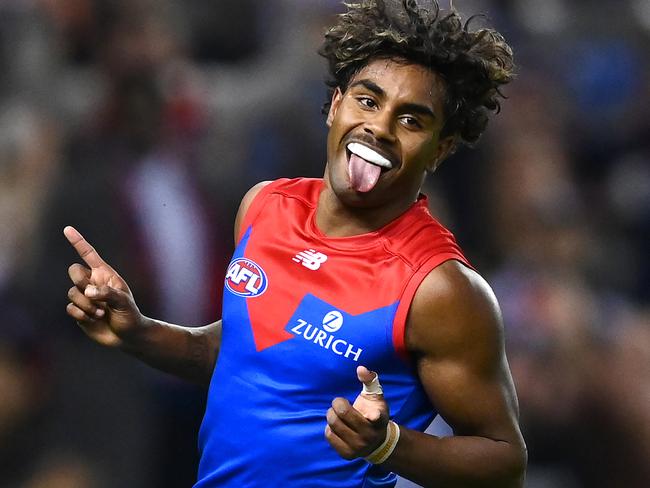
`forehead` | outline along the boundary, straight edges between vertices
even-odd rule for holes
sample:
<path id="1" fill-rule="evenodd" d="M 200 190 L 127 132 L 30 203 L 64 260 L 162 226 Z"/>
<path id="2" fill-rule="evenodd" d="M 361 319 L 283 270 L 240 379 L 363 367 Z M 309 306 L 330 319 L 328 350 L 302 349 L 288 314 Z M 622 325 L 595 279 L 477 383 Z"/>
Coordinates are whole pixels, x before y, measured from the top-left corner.
<path id="1" fill-rule="evenodd" d="M 419 64 L 401 60 L 387 59 L 374 59 L 357 72 L 350 81 L 350 85 L 360 80 L 369 80 L 376 84 L 389 96 L 398 96 L 409 99 L 414 102 L 431 104 L 436 108 L 441 108 L 445 94 L 445 88 L 443 78 L 433 71 Z"/>

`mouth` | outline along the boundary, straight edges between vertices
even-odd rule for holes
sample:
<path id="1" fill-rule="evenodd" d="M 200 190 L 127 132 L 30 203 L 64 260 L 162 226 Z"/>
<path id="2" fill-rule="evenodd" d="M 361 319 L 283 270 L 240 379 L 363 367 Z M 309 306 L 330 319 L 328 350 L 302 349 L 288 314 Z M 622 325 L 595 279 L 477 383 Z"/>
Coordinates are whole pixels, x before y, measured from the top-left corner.
<path id="1" fill-rule="evenodd" d="M 348 160 L 348 174 L 351 188 L 358 192 L 365 193 L 371 191 L 376 185 L 381 175 L 392 169 L 395 165 L 387 156 L 364 144 L 357 142 L 351 142 L 347 144 L 346 149 Z"/>
<path id="2" fill-rule="evenodd" d="M 367 162 L 378 166 L 384 169 L 392 169 L 393 163 L 384 156 L 373 149 L 367 146 L 357 142 L 352 142 L 347 145 L 347 149 L 349 153 L 354 154 L 363 159 Z"/>

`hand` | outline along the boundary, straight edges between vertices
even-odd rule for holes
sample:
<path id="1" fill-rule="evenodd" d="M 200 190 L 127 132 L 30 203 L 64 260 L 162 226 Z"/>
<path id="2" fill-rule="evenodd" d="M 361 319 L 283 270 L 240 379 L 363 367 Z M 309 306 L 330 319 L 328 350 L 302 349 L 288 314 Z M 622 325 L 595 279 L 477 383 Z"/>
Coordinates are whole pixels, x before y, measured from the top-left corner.
<path id="1" fill-rule="evenodd" d="M 369 455 L 383 443 L 386 437 L 386 431 L 389 418 L 389 409 L 382 393 L 366 393 L 362 391 L 357 397 L 352 405 L 344 398 L 335 398 L 332 403 L 332 407 L 327 411 L 327 425 L 325 429 L 325 437 L 335 450 L 345 459 L 352 459 Z M 377 373 L 369 371 L 366 367 L 360 366 L 357 369 L 357 377 L 361 383 L 372 389 L 373 380 L 378 377 Z"/>
<path id="2" fill-rule="evenodd" d="M 69 302 L 65 311 L 74 318 L 85 333 L 96 342 L 111 347 L 121 347 L 138 332 L 144 329 L 144 318 L 137 308 L 130 290 L 127 284 L 112 267 L 107 264 L 75 228 L 68 226 L 63 230 L 65 236 L 89 268 L 77 263 L 70 266 L 68 273 L 74 285 L 68 292 Z"/>

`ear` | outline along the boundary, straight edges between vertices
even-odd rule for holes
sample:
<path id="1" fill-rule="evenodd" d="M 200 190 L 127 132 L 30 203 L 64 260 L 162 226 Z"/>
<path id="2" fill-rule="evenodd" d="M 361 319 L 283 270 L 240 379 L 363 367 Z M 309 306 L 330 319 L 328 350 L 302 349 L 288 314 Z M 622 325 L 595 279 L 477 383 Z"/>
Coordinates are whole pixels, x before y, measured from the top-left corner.
<path id="1" fill-rule="evenodd" d="M 438 145 L 437 147 L 435 156 L 432 160 L 427 167 L 427 171 L 432 174 L 439 166 L 448 156 L 452 154 L 456 147 L 457 143 L 456 136 L 454 135 L 450 135 L 438 141 Z"/>
<path id="2" fill-rule="evenodd" d="M 338 86 L 333 93 L 331 102 L 330 107 L 326 121 L 327 127 L 331 127 L 337 111 L 343 96 L 341 90 Z"/>

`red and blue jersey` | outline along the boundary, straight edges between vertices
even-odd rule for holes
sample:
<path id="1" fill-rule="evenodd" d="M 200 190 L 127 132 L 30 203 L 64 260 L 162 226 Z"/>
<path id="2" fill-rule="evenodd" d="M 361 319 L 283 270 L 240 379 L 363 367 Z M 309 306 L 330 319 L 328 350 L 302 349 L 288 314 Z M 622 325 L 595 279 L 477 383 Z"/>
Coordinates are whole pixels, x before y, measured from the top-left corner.
<path id="1" fill-rule="evenodd" d="M 333 238 L 321 233 L 315 223 L 316 208 L 323 181 L 319 179 L 281 179 L 266 186 L 257 194 L 244 218 L 240 239 L 227 271 L 224 288 L 222 344 L 208 394 L 206 411 L 199 435 L 201 457 L 196 488 L 217 487 L 393 487 L 397 476 L 361 459 L 349 461 L 341 458 L 325 439 L 326 413 L 334 397 L 343 396 L 352 402 L 361 391 L 355 368 L 361 364 L 379 373 L 393 421 L 413 429 L 424 430 L 436 414 L 419 381 L 413 364 L 407 358 L 404 335 L 407 315 L 413 297 L 421 281 L 432 269 L 451 258 L 467 264 L 452 235 L 430 215 L 423 196 L 402 215 L 379 230 L 358 236 Z"/>

